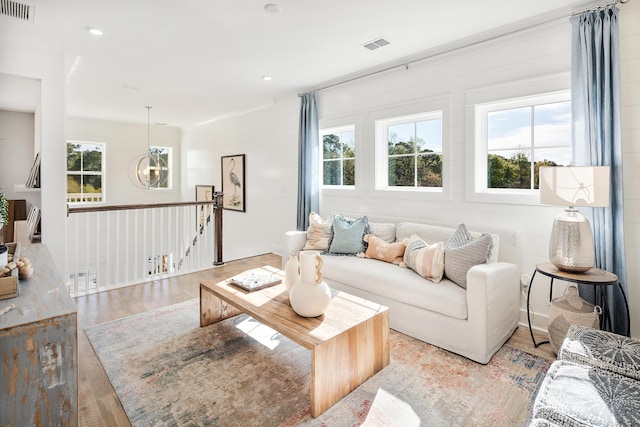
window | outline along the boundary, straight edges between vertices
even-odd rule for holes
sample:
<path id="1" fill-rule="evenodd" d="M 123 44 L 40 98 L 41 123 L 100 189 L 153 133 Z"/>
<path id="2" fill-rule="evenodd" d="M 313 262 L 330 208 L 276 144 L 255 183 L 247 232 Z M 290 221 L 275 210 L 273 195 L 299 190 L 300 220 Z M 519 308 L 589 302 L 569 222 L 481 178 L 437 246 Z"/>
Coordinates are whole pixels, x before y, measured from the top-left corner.
<path id="1" fill-rule="evenodd" d="M 408 188 L 437 189 L 441 191 L 443 186 L 443 138 L 442 111 L 421 114 L 376 121 L 378 147 L 384 145 L 385 152 L 383 164 L 377 165 L 385 169 L 386 187 L 399 188 Z"/>
<path id="2" fill-rule="evenodd" d="M 476 177 L 476 190 L 489 192 L 524 192 L 538 189 L 538 172 L 540 166 L 559 165 L 568 165 L 572 159 L 571 132 L 571 110 L 570 95 L 568 91 L 534 96 L 513 100 L 500 101 L 476 106 L 476 141 L 478 145 L 477 168 L 480 172 Z"/>
<path id="3" fill-rule="evenodd" d="M 171 187 L 170 165 L 171 157 L 171 148 L 165 147 L 151 146 L 150 151 L 152 155 L 158 155 L 159 163 L 150 169 L 150 182 L 155 183 L 152 188 L 170 189 Z"/>
<path id="4" fill-rule="evenodd" d="M 326 186 L 355 186 L 355 132 L 353 127 L 346 127 L 327 130 L 321 130 L 320 135 L 322 143 L 322 184 Z"/>
<path id="5" fill-rule="evenodd" d="M 99 143 L 79 142 L 71 141 L 67 143 L 67 202 L 72 203 L 100 203 L 104 201 L 103 191 L 104 163 L 104 144 Z"/>

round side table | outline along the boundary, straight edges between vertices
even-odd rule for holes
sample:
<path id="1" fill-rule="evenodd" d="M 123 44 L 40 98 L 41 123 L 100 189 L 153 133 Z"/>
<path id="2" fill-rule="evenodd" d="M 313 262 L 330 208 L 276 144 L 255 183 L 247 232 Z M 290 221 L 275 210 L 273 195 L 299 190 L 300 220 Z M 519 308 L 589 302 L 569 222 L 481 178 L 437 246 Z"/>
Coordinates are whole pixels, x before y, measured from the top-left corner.
<path id="1" fill-rule="evenodd" d="M 600 320 L 600 330 L 611 330 L 611 318 L 609 306 L 607 299 L 605 286 L 612 286 L 618 285 L 623 297 L 625 305 L 627 325 L 626 335 L 629 336 L 630 316 L 628 302 L 622 286 L 617 275 L 613 273 L 597 268 L 593 268 L 583 273 L 570 273 L 562 271 L 549 262 L 537 264 L 534 272 L 529 283 L 526 305 L 527 305 L 527 316 L 529 329 L 532 340 L 536 348 L 541 345 L 550 342 L 548 341 L 536 342 L 534 337 L 531 323 L 529 302 L 532 285 L 536 274 L 539 273 L 548 277 L 551 279 L 550 285 L 549 300 L 551 302 L 553 294 L 553 284 L 555 279 L 586 285 L 591 285 L 595 287 L 594 298 L 594 305 L 600 306 L 602 310 L 602 314 Z"/>

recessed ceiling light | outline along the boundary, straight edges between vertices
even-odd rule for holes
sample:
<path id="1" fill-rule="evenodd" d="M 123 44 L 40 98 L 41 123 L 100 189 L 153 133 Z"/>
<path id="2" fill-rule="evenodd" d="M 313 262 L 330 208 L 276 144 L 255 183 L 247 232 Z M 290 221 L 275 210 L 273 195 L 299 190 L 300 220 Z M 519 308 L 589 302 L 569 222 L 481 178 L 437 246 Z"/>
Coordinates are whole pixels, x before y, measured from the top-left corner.
<path id="1" fill-rule="evenodd" d="M 263 75 L 262 78 L 264 81 L 270 81 L 272 80 L 271 76 L 265 75 Z"/>
<path id="2" fill-rule="evenodd" d="M 88 30 L 92 35 L 100 36 L 103 35 L 103 32 L 97 28 L 89 27 Z"/>
<path id="3" fill-rule="evenodd" d="M 265 4 L 264 7 L 265 11 L 266 11 L 273 14 L 278 13 L 280 9 L 278 4 L 272 3 L 267 3 L 269 4 Z"/>

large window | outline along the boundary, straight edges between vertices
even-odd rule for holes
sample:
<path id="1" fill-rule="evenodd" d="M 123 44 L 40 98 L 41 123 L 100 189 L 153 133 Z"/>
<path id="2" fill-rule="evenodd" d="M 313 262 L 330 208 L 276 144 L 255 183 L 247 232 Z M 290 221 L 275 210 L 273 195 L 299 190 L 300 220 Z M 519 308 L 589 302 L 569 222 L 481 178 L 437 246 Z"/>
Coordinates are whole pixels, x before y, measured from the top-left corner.
<path id="1" fill-rule="evenodd" d="M 355 133 L 353 127 L 340 128 L 325 130 L 321 130 L 320 135 L 322 146 L 322 184 L 325 186 L 355 186 L 355 163 L 356 159 L 355 142 Z"/>
<path id="2" fill-rule="evenodd" d="M 151 176 L 150 182 L 154 183 L 153 188 L 167 189 L 171 189 L 170 161 L 171 163 L 171 147 L 150 146 L 150 151 L 152 155 L 157 155 L 159 159 L 159 164 L 149 169 Z"/>
<path id="3" fill-rule="evenodd" d="M 442 111 L 437 111 L 423 114 L 376 121 L 376 126 L 379 144 L 386 144 L 386 159 L 381 167 L 386 169 L 386 187 L 399 188 L 436 188 L 441 190 L 443 186 L 443 140 Z"/>
<path id="4" fill-rule="evenodd" d="M 72 203 L 100 203 L 104 201 L 103 191 L 104 175 L 104 144 L 98 143 L 69 141 L 67 144 L 67 202 Z"/>
<path id="5" fill-rule="evenodd" d="M 476 150 L 478 166 L 481 173 L 477 176 L 482 182 L 477 184 L 477 188 L 490 192 L 520 192 L 538 189 L 538 172 L 540 166 L 559 165 L 568 165 L 572 158 L 571 135 L 571 112 L 570 95 L 568 91 L 490 103 L 476 106 L 476 142 L 480 149 Z"/>

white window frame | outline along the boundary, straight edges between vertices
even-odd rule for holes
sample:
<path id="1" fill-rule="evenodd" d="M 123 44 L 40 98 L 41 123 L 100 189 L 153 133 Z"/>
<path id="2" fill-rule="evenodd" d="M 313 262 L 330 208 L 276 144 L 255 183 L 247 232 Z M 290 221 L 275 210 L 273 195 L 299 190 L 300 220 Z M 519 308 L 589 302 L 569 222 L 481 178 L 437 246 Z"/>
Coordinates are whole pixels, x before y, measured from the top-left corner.
<path id="1" fill-rule="evenodd" d="M 434 108 L 424 112 L 381 119 L 375 121 L 376 159 L 376 190 L 387 192 L 428 194 L 435 199 L 449 198 L 448 183 L 448 172 L 450 161 L 448 153 L 448 146 L 449 136 L 448 129 L 449 118 L 444 108 Z M 419 122 L 419 121 L 440 119 L 442 124 L 442 151 L 438 154 L 442 155 L 443 168 L 442 173 L 442 187 L 416 187 L 418 186 L 405 187 L 389 186 L 388 181 L 388 127 L 394 125 Z"/>
<path id="2" fill-rule="evenodd" d="M 527 106 L 547 104 L 556 102 L 571 101 L 571 94 L 567 84 L 565 75 L 558 75 L 531 82 L 523 82 L 522 88 L 526 87 L 527 91 L 521 95 L 514 96 L 513 86 L 507 89 L 494 87 L 486 90 L 492 92 L 492 96 L 482 99 L 482 95 L 474 94 L 467 96 L 466 102 L 467 108 L 467 122 L 471 143 L 467 158 L 468 169 L 466 191 L 466 201 L 477 202 L 513 204 L 539 205 L 539 190 L 533 189 L 496 189 L 487 187 L 487 160 L 488 156 L 487 137 L 487 114 L 492 111 L 496 111 Z M 501 94 L 505 96 L 495 99 Z M 518 83 L 514 87 L 520 87 Z"/>
<path id="3" fill-rule="evenodd" d="M 153 149 L 167 149 L 168 153 L 167 172 L 168 170 L 167 186 L 166 188 L 162 187 L 151 187 L 149 188 L 155 191 L 167 191 L 172 190 L 173 173 L 171 165 L 173 160 L 173 147 L 156 145 L 152 145 L 148 148 Z"/>
<path id="4" fill-rule="evenodd" d="M 76 206 L 80 206 L 84 205 L 91 206 L 102 205 L 106 204 L 106 148 L 107 150 L 106 143 L 102 142 L 73 140 L 67 140 L 65 144 L 81 144 L 100 145 L 102 148 L 102 154 L 101 169 L 100 173 L 102 186 L 101 198 L 101 202 L 66 202 L 71 205 Z M 73 176 L 77 171 L 68 171 L 65 166 L 65 182 L 67 176 L 71 173 Z M 98 175 L 94 173 L 84 173 L 84 171 L 79 171 L 78 175 Z M 66 183 L 65 183 L 65 199 L 67 198 Z"/>
<path id="5" fill-rule="evenodd" d="M 354 154 L 355 152 L 354 160 L 357 168 L 358 153 L 356 145 L 357 136 L 356 133 L 355 125 L 348 125 L 324 129 L 320 129 L 319 134 L 319 155 L 320 159 L 319 176 L 321 189 L 355 189 L 355 185 L 325 185 L 324 180 L 323 136 L 331 134 L 334 134 L 346 132 L 354 132 Z M 354 170 L 354 183 L 357 183 L 357 177 Z M 341 156 L 339 159 L 342 164 L 345 158 Z"/>

